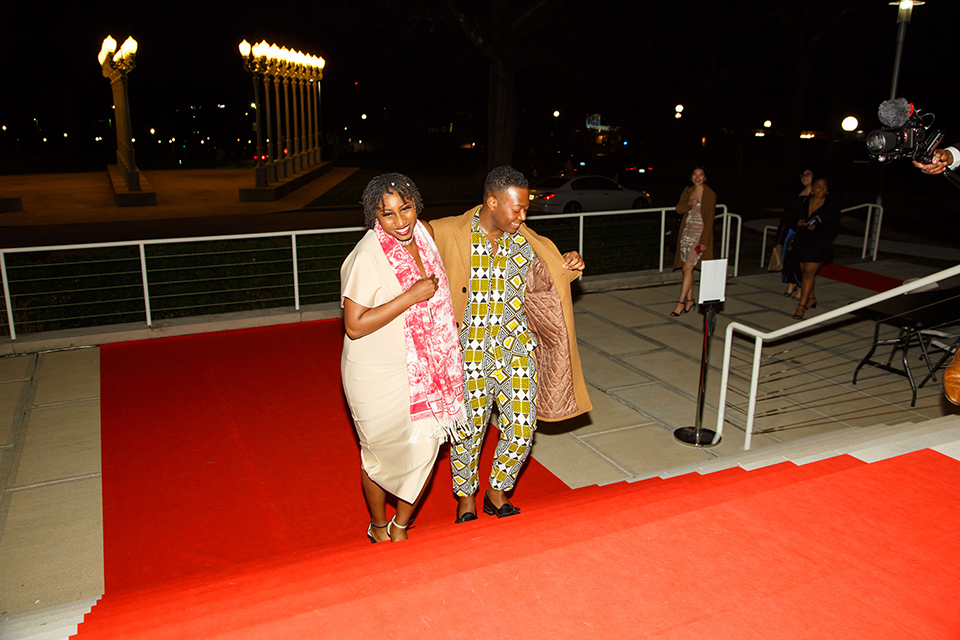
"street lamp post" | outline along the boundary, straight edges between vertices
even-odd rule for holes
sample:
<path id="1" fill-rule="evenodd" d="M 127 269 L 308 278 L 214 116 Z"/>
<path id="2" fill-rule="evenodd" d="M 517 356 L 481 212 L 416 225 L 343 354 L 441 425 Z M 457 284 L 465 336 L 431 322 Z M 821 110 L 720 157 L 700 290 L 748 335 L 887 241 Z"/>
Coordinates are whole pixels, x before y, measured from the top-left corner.
<path id="1" fill-rule="evenodd" d="M 245 70 L 252 72 L 255 100 L 254 104 L 257 140 L 257 161 L 255 171 L 255 179 L 256 187 L 268 187 L 267 172 L 263 160 L 262 128 L 261 123 L 261 109 L 258 74 L 263 74 L 266 68 L 266 42 L 251 46 L 245 39 L 239 45 L 240 53 L 243 59 Z"/>
<path id="2" fill-rule="evenodd" d="M 127 38 L 118 51 L 116 41 L 109 35 L 104 39 L 98 58 L 103 76 L 110 80 L 113 94 L 117 133 L 117 151 L 118 167 L 129 191 L 141 191 L 139 171 L 136 165 L 132 132 L 128 93 L 127 76 L 136 66 L 137 42 L 131 36 Z"/>
<path id="3" fill-rule="evenodd" d="M 896 97 L 904 40 L 907 26 L 911 20 L 913 7 L 924 4 L 922 1 L 906 0 L 901 0 L 897 2 L 888 3 L 892 6 L 898 6 L 898 37 L 893 76 L 891 87 L 890 100 Z"/>
<path id="4" fill-rule="evenodd" d="M 285 138 L 283 136 L 281 124 L 282 115 L 281 106 L 281 93 L 282 77 L 281 70 L 283 62 L 280 56 L 280 49 L 275 43 L 270 46 L 268 55 L 271 63 L 271 69 L 274 79 L 274 85 L 276 104 L 276 146 L 275 163 L 278 180 L 287 178 L 286 165 L 284 147 Z"/>
<path id="5" fill-rule="evenodd" d="M 891 88 L 890 99 L 896 98 L 900 67 L 907 24 L 909 24 L 912 14 L 913 7 L 925 3 L 921 1 L 907 0 L 901 0 L 897 2 L 889 2 L 890 6 L 898 6 L 898 16 L 897 20 L 899 24 L 897 46 Z M 877 173 L 878 181 L 876 204 L 881 207 L 883 199 L 883 185 L 885 169 L 885 165 L 881 163 Z M 872 252 L 874 245 L 878 242 L 879 224 L 879 216 L 874 216 L 869 238 L 869 245 L 868 250 Z"/>

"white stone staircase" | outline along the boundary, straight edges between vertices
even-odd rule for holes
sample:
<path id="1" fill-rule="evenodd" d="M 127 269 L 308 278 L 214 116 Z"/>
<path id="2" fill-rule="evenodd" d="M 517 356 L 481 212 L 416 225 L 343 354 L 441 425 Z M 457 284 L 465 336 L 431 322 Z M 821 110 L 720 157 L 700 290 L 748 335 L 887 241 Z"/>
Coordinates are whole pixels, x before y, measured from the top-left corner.
<path id="1" fill-rule="evenodd" d="M 850 455 L 868 463 L 928 448 L 960 460 L 960 414 L 918 423 L 905 423 L 892 426 L 882 425 L 864 428 L 849 428 L 791 442 L 765 446 L 759 449 L 704 462 L 667 469 L 657 474 L 629 479 L 634 482 L 653 477 L 669 478 L 690 473 L 707 474 L 738 466 L 748 471 L 789 461 L 799 466 L 839 455 Z M 4 640 L 66 640 L 77 631 L 77 627 L 96 602 L 94 598 L 0 619 L 0 637 Z"/>
<path id="2" fill-rule="evenodd" d="M 691 473 L 707 474 L 738 466 L 748 471 L 789 461 L 800 466 L 839 455 L 849 455 L 868 463 L 928 448 L 960 460 L 960 415 L 952 415 L 918 423 L 903 423 L 892 426 L 852 427 L 790 442 L 765 446 L 759 449 L 668 469 L 645 476 L 630 478 L 631 483 L 654 477 L 668 478 Z"/>
<path id="3" fill-rule="evenodd" d="M 6 618 L 0 619 L 0 637 L 4 640 L 66 640 L 77 633 L 78 625 L 82 622 L 85 615 L 90 612 L 98 599 L 91 598 L 46 608 Z"/>

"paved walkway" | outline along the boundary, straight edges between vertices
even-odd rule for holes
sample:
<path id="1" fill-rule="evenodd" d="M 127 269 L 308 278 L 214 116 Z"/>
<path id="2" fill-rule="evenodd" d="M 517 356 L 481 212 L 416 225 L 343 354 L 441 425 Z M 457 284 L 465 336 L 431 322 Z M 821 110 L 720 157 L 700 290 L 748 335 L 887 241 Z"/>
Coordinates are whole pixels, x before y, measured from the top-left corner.
<path id="1" fill-rule="evenodd" d="M 0 358 L 0 468 L 3 490 L 0 513 L 0 618 L 96 597 L 102 590 L 102 515 L 100 499 L 99 418 L 99 353 L 96 347 Z M 744 377 L 735 373 L 729 414 L 722 441 L 716 448 L 694 448 L 675 441 L 674 429 L 694 424 L 703 317 L 693 312 L 675 319 L 668 316 L 677 294 L 677 285 L 593 291 L 605 281 L 588 279 L 575 307 L 581 353 L 595 411 L 569 423 L 542 425 L 535 438 L 534 457 L 571 487 L 656 475 L 669 469 L 742 453 L 743 435 Z M 957 412 L 942 397 L 937 383 L 921 389 L 916 407 L 910 407 L 907 380 L 875 370 L 864 371 L 859 385 L 850 384 L 853 367 L 867 348 L 873 324 L 852 318 L 772 348 L 772 362 L 783 362 L 782 352 L 790 352 L 791 371 L 762 369 L 761 393 L 765 398 L 753 441 L 754 449 L 843 428 L 921 421 Z M 765 274 L 731 280 L 718 322 L 708 378 L 704 426 L 715 426 L 723 329 L 733 320 L 772 330 L 790 324 L 795 303 L 781 296 L 777 275 Z M 818 282 L 819 311 L 864 298 L 872 292 L 821 278 Z M 925 275 L 927 269 L 890 261 L 865 266 L 875 271 L 900 277 Z M 242 318 L 234 318 L 235 327 L 250 323 Z"/>

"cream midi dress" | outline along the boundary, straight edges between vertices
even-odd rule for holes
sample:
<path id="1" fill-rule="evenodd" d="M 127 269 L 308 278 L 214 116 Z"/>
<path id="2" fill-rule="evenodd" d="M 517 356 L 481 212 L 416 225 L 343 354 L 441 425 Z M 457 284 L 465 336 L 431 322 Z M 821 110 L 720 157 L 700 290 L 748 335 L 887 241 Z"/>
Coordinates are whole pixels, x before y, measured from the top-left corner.
<path id="1" fill-rule="evenodd" d="M 437 439 L 421 436 L 416 444 L 408 442 L 414 430 L 410 412 L 410 402 L 404 331 L 404 315 L 402 314 L 387 325 L 370 334 L 354 340 L 345 335 L 341 363 L 342 385 L 352 414 L 360 445 L 362 466 L 372 480 L 385 490 L 409 503 L 415 502 L 432 470 L 438 454 L 440 443 Z M 341 298 L 349 298 L 363 307 L 373 308 L 390 301 L 402 293 L 399 281 L 381 248 L 375 232 L 370 229 L 346 259 L 341 268 Z"/>

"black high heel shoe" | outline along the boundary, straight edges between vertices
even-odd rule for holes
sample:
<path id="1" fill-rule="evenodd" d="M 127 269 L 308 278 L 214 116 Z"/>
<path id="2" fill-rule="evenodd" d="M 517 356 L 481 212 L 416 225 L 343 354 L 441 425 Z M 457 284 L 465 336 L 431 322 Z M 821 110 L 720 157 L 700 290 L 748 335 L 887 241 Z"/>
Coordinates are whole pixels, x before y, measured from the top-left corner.
<path id="1" fill-rule="evenodd" d="M 679 313 L 675 311 L 671 311 L 669 315 L 672 317 L 677 317 L 682 315 L 688 311 L 688 309 L 686 306 L 687 302 L 683 300 L 679 300 L 677 304 L 683 306 Z"/>
<path id="2" fill-rule="evenodd" d="M 797 310 L 793 316 L 793 320 L 794 319 L 798 320 L 803 319 L 805 310 L 809 308 L 799 303 Z"/>
<path id="3" fill-rule="evenodd" d="M 695 308 L 696 308 L 697 304 L 694 300 L 694 299 L 691 298 L 686 300 L 685 305 L 684 313 L 688 312 Z"/>
<path id="4" fill-rule="evenodd" d="M 817 307 L 817 302 L 815 298 L 814 297 L 812 304 L 809 303 L 809 300 L 807 308 L 809 309 L 813 309 Z"/>
<path id="5" fill-rule="evenodd" d="M 381 526 L 375 525 L 371 521 L 368 527 L 367 532 L 367 536 L 372 544 L 376 544 L 378 542 L 373 536 L 373 528 L 382 529 L 389 527 L 389 522 L 386 524 Z"/>

